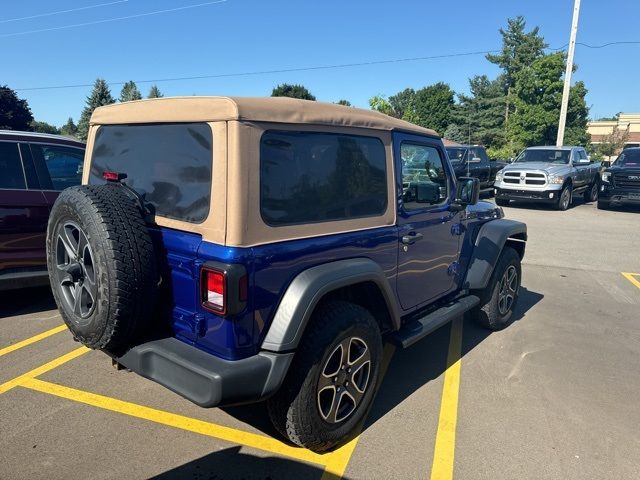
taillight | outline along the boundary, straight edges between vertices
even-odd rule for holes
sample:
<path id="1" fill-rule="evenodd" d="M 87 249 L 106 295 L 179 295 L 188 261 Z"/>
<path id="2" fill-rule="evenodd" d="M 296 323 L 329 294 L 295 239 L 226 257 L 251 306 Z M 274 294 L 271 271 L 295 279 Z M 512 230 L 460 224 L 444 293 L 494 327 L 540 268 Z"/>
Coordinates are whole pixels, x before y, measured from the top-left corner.
<path id="1" fill-rule="evenodd" d="M 226 279 L 224 273 L 214 270 L 203 268 L 202 272 L 203 306 L 218 313 L 224 314 L 226 311 L 226 302 L 225 287 Z"/>
<path id="2" fill-rule="evenodd" d="M 203 307 L 219 315 L 234 315 L 239 313 L 245 309 L 248 295 L 248 281 L 246 271 L 243 265 L 233 264 L 225 264 L 220 262 L 210 261 L 202 265 L 200 286 L 201 290 L 201 302 Z"/>

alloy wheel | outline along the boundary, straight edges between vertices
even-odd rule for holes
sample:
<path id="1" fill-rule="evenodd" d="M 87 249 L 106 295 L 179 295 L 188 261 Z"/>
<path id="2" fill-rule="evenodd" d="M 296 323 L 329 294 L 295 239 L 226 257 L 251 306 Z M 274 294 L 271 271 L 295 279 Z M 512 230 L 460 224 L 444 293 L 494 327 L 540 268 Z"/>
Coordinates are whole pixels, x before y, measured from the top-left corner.
<path id="1" fill-rule="evenodd" d="M 518 274 L 515 266 L 510 265 L 503 275 L 499 284 L 498 307 L 500 315 L 504 316 L 510 311 L 513 305 L 518 288 Z"/>

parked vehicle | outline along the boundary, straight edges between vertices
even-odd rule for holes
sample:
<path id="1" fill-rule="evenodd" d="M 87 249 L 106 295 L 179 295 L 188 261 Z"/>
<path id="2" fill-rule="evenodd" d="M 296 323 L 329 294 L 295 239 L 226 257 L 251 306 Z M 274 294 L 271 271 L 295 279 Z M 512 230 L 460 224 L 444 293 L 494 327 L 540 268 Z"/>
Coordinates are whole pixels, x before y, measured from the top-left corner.
<path id="1" fill-rule="evenodd" d="M 470 177 L 478 178 L 480 182 L 481 190 L 493 190 L 496 174 L 505 167 L 508 163 L 495 160 L 490 160 L 487 154 L 484 146 L 476 145 L 461 145 L 457 146 L 447 146 L 446 150 L 457 177 L 457 178 Z"/>
<path id="2" fill-rule="evenodd" d="M 92 117 L 82 186 L 64 190 L 54 205 L 47 234 L 48 260 L 56 303 L 74 337 L 88 347 L 106 351 L 116 362 L 205 407 L 255 402 L 265 399 L 274 428 L 294 443 L 320 452 L 351 438 L 369 409 L 380 378 L 383 337 L 407 347 L 468 310 L 488 329 L 502 329 L 514 320 L 527 232 L 525 224 L 504 219 L 501 208 L 479 200 L 478 179 L 456 180 L 440 138 L 433 131 L 375 112 L 287 98 L 183 97 L 131 102 L 97 108 Z"/>
<path id="3" fill-rule="evenodd" d="M 626 204 L 633 205 L 640 205 L 640 148 L 626 148 L 619 156 L 613 165 L 604 170 L 601 175 L 601 184 L 598 201 L 598 208 L 605 209 Z"/>
<path id="4" fill-rule="evenodd" d="M 84 143 L 60 136 L 25 132 L 0 130 L 0 290 L 48 284 L 45 249 L 45 237 L 49 212 L 60 190 L 80 183 L 84 153 Z"/>
<path id="5" fill-rule="evenodd" d="M 580 147 L 561 147 L 543 146 L 526 148 L 513 163 L 507 166 L 497 174 L 495 184 L 496 204 L 503 206 L 509 205 L 509 201 L 544 202 L 551 203 L 559 210 L 567 210 L 575 197 L 580 194 L 584 196 L 585 201 L 597 201 L 601 164 L 590 160 L 584 148 Z"/>

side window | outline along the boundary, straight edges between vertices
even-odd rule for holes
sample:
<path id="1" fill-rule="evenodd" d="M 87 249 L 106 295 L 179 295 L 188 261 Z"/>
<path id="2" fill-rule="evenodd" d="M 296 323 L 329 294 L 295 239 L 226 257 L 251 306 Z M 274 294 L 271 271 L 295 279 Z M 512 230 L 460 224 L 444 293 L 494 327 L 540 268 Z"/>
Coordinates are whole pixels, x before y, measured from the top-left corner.
<path id="1" fill-rule="evenodd" d="M 50 176 L 50 185 L 53 190 L 61 190 L 81 183 L 84 154 L 83 150 L 69 147 L 53 145 L 46 145 L 31 143 L 31 149 L 36 161 L 42 163 L 46 166 L 46 173 Z M 45 180 L 40 182 L 45 186 L 49 183 Z"/>
<path id="2" fill-rule="evenodd" d="M 408 143 L 404 142 L 401 147 L 403 190 L 403 197 L 404 209 L 408 211 L 417 210 L 444 203 L 449 196 L 447 176 L 443 160 L 439 151 L 433 147 Z"/>
<path id="3" fill-rule="evenodd" d="M 262 135 L 260 150 L 260 203 L 261 215 L 267 224 L 275 226 L 342 220 L 381 215 L 387 210 L 387 190 L 386 152 L 382 140 L 373 137 L 316 132 L 267 131 Z"/>
<path id="4" fill-rule="evenodd" d="M 0 142 L 0 188 L 5 189 L 26 189 L 26 183 L 21 161 L 18 150 L 18 144 L 11 142 Z"/>

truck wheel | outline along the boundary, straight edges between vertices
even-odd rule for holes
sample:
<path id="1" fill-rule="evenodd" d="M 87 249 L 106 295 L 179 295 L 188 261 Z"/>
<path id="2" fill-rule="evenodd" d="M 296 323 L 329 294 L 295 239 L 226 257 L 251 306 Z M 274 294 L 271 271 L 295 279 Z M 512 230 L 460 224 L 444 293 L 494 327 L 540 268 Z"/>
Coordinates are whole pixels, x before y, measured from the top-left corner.
<path id="1" fill-rule="evenodd" d="M 562 211 L 566 211 L 572 203 L 572 187 L 568 184 L 563 188 L 559 197 L 556 203 L 556 209 Z"/>
<path id="2" fill-rule="evenodd" d="M 139 334 L 154 310 L 158 277 L 151 239 L 142 214 L 132 199 L 117 185 L 71 187 L 65 190 L 58 197 L 51 211 L 47 232 L 47 262 L 53 295 L 63 319 L 75 338 L 87 347 L 95 349 L 114 349 L 125 346 Z"/>
<path id="3" fill-rule="evenodd" d="M 513 312 L 517 304 L 521 279 L 521 260 L 519 255 L 512 247 L 505 247 L 502 252 L 488 284 L 480 294 L 481 301 L 480 306 L 475 308 L 472 313 L 477 322 L 484 327 L 493 330 L 502 330 L 512 322 Z"/>
<path id="4" fill-rule="evenodd" d="M 587 202 L 595 202 L 598 198 L 598 192 L 599 186 L 598 181 L 594 181 L 593 185 L 584 193 L 584 201 Z"/>
<path id="5" fill-rule="evenodd" d="M 510 202 L 509 200 L 495 198 L 495 203 L 499 206 L 508 206 Z"/>
<path id="6" fill-rule="evenodd" d="M 281 388 L 267 403 L 269 414 L 274 427 L 285 437 L 297 445 L 319 452 L 325 451 L 350 439 L 370 408 L 377 386 L 382 354 L 382 346 L 380 330 L 375 320 L 367 310 L 357 305 L 342 301 L 333 301 L 322 305 L 314 312 Z"/>

